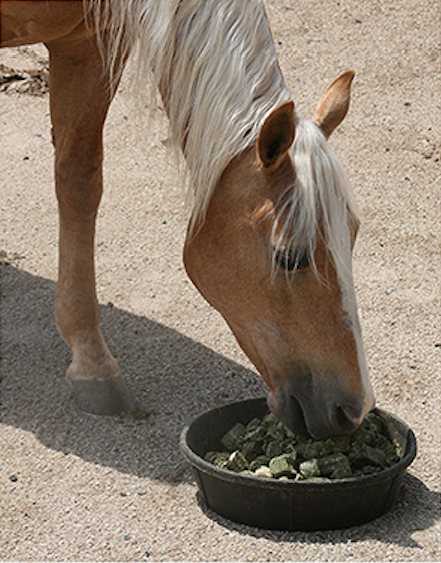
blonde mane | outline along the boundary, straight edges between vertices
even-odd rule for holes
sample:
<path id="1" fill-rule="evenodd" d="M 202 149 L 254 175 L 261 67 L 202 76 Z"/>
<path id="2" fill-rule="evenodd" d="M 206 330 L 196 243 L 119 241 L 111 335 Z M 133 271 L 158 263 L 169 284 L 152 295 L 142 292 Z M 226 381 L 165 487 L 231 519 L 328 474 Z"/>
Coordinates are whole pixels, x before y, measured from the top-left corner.
<path id="1" fill-rule="evenodd" d="M 117 53 L 122 51 L 125 56 L 136 49 L 140 77 L 152 72 L 154 81 L 164 100 L 174 141 L 183 152 L 189 172 L 189 196 L 191 208 L 190 231 L 203 222 L 213 192 L 222 174 L 232 159 L 254 144 L 265 119 L 274 108 L 292 98 L 278 66 L 275 49 L 262 0 L 227 0 L 217 1 L 195 0 L 94 0 L 88 4 L 88 15 L 99 29 L 106 29 L 107 36 L 105 53 L 108 69 L 116 75 L 119 71 Z M 275 223 L 276 249 L 296 246 L 299 240 L 306 241 L 308 255 L 313 257 L 319 223 L 322 228 L 329 249 L 339 272 L 350 271 L 347 233 L 341 231 L 349 228 L 349 216 L 356 214 L 342 167 L 330 149 L 321 131 L 311 122 L 296 118 L 296 135 L 291 151 L 297 175 L 296 183 L 288 187 L 279 205 Z"/>
<path id="2" fill-rule="evenodd" d="M 274 107 L 291 98 L 280 71 L 262 0 L 226 0 L 210 2 L 202 0 L 104 0 L 95 0 L 92 6 L 95 23 L 110 30 L 111 46 L 106 53 L 107 63 L 114 73 L 117 62 L 116 51 L 122 46 L 128 53 L 137 42 L 137 57 L 141 74 L 146 74 L 151 68 L 154 80 L 164 99 L 174 141 L 183 151 L 190 177 L 189 192 L 191 211 L 191 229 L 203 221 L 207 207 L 220 176 L 233 158 L 255 143 L 260 129 L 266 117 Z"/>

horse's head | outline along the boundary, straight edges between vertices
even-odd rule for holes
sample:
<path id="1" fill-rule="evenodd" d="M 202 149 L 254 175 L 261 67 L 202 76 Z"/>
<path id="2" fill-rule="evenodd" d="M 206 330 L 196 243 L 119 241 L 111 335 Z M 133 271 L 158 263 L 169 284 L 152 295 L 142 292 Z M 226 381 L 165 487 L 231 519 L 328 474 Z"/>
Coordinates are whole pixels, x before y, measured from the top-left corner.
<path id="1" fill-rule="evenodd" d="M 265 121 L 256 144 L 238 157 L 227 167 L 212 197 L 202 226 L 188 236 L 185 249 L 185 262 L 188 274 L 205 298 L 223 315 L 243 349 L 255 365 L 270 388 L 269 406 L 291 429 L 305 429 L 317 437 L 353 431 L 374 405 L 364 354 L 352 275 L 351 255 L 358 227 L 358 223 L 340 165 L 328 147 L 326 139 L 343 119 L 348 109 L 352 72 L 346 72 L 333 82 L 320 101 L 312 122 L 295 120 L 292 102 L 288 102 L 273 111 Z"/>

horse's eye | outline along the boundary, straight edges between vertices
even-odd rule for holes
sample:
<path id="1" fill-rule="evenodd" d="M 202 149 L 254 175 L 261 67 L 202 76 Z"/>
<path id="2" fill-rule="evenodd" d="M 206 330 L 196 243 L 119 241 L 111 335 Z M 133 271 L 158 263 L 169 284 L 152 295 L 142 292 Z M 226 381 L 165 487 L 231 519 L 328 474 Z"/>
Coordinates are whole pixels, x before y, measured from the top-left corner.
<path id="1" fill-rule="evenodd" d="M 290 272 L 296 270 L 306 269 L 309 265 L 309 259 L 306 251 L 304 250 L 298 251 L 283 250 L 279 250 L 275 252 L 275 259 L 277 263 L 280 267 L 286 271 Z"/>

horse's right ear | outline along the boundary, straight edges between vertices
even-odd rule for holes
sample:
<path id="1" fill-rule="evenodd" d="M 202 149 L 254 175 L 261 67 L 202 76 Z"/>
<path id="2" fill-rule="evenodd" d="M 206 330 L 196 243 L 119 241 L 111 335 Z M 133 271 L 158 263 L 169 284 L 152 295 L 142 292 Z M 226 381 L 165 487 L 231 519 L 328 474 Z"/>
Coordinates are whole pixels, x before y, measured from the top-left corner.
<path id="1" fill-rule="evenodd" d="M 294 102 L 288 101 L 276 108 L 266 119 L 261 129 L 257 144 L 258 155 L 265 169 L 276 168 L 282 157 L 286 154 L 294 139 L 295 133 L 294 110 Z"/>

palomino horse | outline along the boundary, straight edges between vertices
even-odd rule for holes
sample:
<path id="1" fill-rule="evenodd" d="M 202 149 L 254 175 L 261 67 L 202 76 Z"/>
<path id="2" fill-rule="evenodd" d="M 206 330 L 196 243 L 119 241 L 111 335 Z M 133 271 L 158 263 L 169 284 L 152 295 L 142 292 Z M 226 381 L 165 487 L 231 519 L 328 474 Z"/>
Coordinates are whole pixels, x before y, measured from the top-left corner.
<path id="1" fill-rule="evenodd" d="M 365 361 L 352 274 L 351 253 L 359 223 L 341 166 L 326 141 L 348 112 L 352 71 L 343 72 L 326 90 L 311 121 L 298 118 L 278 65 L 274 45 L 261 0 L 168 0 L 164 2 L 155 0 L 13 1 L 1 2 L 3 47 L 44 41 L 50 53 L 50 103 L 54 137 L 56 190 L 60 212 L 59 275 L 55 314 L 59 330 L 72 349 L 72 361 L 66 376 L 83 411 L 106 415 L 133 408 L 132 398 L 100 331 L 94 272 L 94 242 L 95 220 L 102 192 L 102 132 L 105 118 L 125 62 L 136 42 L 141 74 L 151 69 L 169 118 L 172 133 L 185 158 L 189 172 L 192 207 L 184 253 L 186 270 L 199 291 L 224 317 L 239 342 L 270 388 L 269 407 L 292 429 L 306 429 L 316 437 L 353 431 L 375 404 Z"/>

